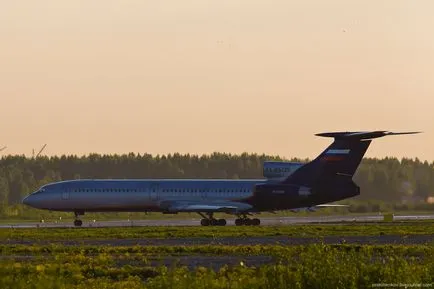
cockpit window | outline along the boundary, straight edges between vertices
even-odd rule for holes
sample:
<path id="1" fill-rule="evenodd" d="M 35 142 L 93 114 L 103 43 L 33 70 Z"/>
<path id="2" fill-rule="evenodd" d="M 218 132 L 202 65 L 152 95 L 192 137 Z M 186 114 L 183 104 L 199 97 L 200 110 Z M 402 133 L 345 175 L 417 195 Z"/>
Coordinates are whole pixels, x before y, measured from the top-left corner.
<path id="1" fill-rule="evenodd" d="M 36 194 L 41 193 L 45 191 L 45 188 L 40 188 L 40 189 L 34 192 L 33 194 Z"/>

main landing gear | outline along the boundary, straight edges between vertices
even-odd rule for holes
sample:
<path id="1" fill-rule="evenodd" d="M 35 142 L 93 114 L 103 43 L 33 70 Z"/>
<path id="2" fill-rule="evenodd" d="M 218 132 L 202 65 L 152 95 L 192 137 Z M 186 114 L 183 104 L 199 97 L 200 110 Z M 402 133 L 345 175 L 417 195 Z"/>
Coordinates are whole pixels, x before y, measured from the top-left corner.
<path id="1" fill-rule="evenodd" d="M 81 227 L 82 225 L 82 219 L 81 221 L 79 216 L 82 215 L 84 215 L 84 212 L 76 211 L 74 212 L 75 216 L 74 225 L 76 227 Z"/>
<path id="2" fill-rule="evenodd" d="M 260 219 L 256 218 L 251 219 L 246 217 L 246 215 L 242 216 L 243 217 L 238 216 L 238 217 L 235 221 L 235 225 L 238 226 L 259 226 L 260 224 Z"/>
<path id="3" fill-rule="evenodd" d="M 201 225 L 204 226 L 225 226 L 226 224 L 226 220 L 224 219 L 217 219 L 213 218 L 213 213 L 207 213 L 207 216 L 199 212 L 198 214 L 203 218 L 201 221 Z"/>
<path id="4" fill-rule="evenodd" d="M 204 226 L 225 226 L 226 224 L 226 220 L 224 219 L 216 219 L 213 217 L 213 213 L 206 213 L 207 217 L 202 213 L 197 213 L 203 218 L 201 221 L 201 225 Z M 259 226 L 260 224 L 260 219 L 256 218 L 251 219 L 249 218 L 245 215 L 238 215 L 238 217 L 235 221 L 235 225 L 238 226 Z"/>

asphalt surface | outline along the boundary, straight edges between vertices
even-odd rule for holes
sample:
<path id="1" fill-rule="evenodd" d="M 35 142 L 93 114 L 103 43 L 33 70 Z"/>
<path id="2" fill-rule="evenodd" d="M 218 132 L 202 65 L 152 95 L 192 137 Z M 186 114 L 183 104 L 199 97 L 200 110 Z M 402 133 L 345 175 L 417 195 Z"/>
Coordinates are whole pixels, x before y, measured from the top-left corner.
<path id="1" fill-rule="evenodd" d="M 368 244 L 401 244 L 405 245 L 416 244 L 434 244 L 434 234 L 430 235 L 411 235 L 407 236 L 393 235 L 367 236 L 335 236 L 313 237 L 266 236 L 260 237 L 228 237 L 210 238 L 206 237 L 184 238 L 170 238 L 162 239 L 158 238 L 128 239 L 103 239 L 99 240 L 95 239 L 71 240 L 8 240 L 0 241 L 0 244 L 9 245 L 42 245 L 61 244 L 67 246 L 183 246 L 206 245 L 242 245 L 246 246 L 251 245 L 302 245 L 319 243 L 330 244 L 359 244 L 363 245 Z"/>
<path id="2" fill-rule="evenodd" d="M 384 220 L 382 215 L 352 216 L 345 215 L 347 216 L 332 216 L 282 217 L 267 217 L 261 218 L 261 226 L 298 224 L 309 223 L 329 223 L 352 222 L 376 222 Z M 87 220 L 84 218 L 82 227 L 129 227 L 133 226 L 137 227 L 142 226 L 200 226 L 200 218 L 189 219 L 135 220 L 104 221 L 92 220 Z M 1 224 L 0 228 L 25 228 L 48 227 L 53 227 L 62 228 L 73 227 L 72 222 L 65 222 L 41 222 L 21 223 Z M 394 216 L 394 220 L 399 221 L 434 220 L 434 215 L 404 215 L 400 216 Z M 227 226 L 234 226 L 234 219 L 227 219 Z"/>

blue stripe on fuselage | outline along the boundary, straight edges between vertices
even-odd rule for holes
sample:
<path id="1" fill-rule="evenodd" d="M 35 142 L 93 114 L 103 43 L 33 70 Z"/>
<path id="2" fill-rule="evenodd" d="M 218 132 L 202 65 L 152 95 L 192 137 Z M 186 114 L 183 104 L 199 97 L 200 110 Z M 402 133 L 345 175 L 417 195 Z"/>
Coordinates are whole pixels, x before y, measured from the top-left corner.
<path id="1" fill-rule="evenodd" d="M 134 180 L 130 179 L 129 180 L 115 179 L 107 180 L 109 179 L 83 179 L 81 180 L 77 180 L 63 181 L 46 185 L 43 188 L 47 189 L 52 188 L 62 188 L 66 189 L 83 188 L 91 189 L 100 188 L 104 189 L 109 188 L 139 189 L 143 188 L 147 188 L 154 185 L 158 185 L 160 189 L 167 188 L 169 189 L 176 188 L 182 189 L 187 188 L 199 188 L 197 189 L 205 188 L 216 189 L 220 188 L 224 189 L 233 188 L 251 188 L 253 185 L 268 182 L 264 179 L 233 180 L 221 179 L 138 179 Z"/>

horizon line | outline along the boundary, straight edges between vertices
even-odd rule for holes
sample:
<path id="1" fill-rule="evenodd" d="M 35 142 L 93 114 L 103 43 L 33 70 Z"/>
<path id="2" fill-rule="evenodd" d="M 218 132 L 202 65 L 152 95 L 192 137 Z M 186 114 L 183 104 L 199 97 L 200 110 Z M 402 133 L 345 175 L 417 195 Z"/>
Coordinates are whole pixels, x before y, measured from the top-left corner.
<path id="1" fill-rule="evenodd" d="M 143 156 L 147 155 L 153 158 L 158 157 L 167 157 L 177 155 L 183 156 L 198 157 L 207 157 L 215 155 L 221 155 L 240 156 L 244 155 L 253 156 L 262 156 L 274 158 L 279 158 L 285 161 L 290 161 L 294 159 L 299 160 L 305 161 L 309 161 L 315 159 L 319 154 L 313 158 L 305 157 L 291 157 L 281 156 L 277 154 L 256 153 L 250 152 L 232 153 L 234 152 L 220 152 L 217 151 L 209 153 L 181 153 L 177 152 L 167 153 L 128 152 L 122 153 L 103 153 L 91 152 L 83 154 L 72 153 L 70 154 L 60 154 L 32 156 L 29 156 L 25 154 L 4 154 L 0 155 L 0 160 L 9 157 L 23 157 L 27 159 L 31 159 L 46 158 L 50 159 L 55 158 L 68 157 L 85 158 L 90 156 L 95 155 L 103 157 L 120 156 L 126 156 L 130 155 L 139 156 Z M 374 157 L 364 156 L 363 159 L 375 159 L 379 160 L 390 159 L 395 159 L 399 161 L 405 160 L 418 161 L 423 163 L 425 162 L 429 163 L 434 164 L 434 160 L 423 160 L 417 157 L 400 157 L 394 156 Z"/>

